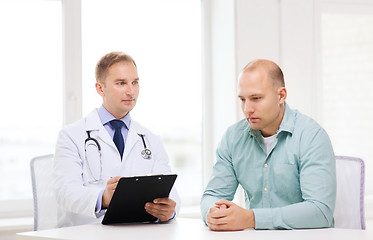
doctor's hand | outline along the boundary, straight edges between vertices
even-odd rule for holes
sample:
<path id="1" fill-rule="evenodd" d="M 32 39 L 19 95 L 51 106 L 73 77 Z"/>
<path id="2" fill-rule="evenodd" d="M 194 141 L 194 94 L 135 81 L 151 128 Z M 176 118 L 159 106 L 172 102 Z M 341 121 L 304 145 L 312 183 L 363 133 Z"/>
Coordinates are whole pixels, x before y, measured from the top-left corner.
<path id="1" fill-rule="evenodd" d="M 170 220 L 170 219 L 173 215 L 175 211 L 176 203 L 175 201 L 169 198 L 158 198 L 153 200 L 153 203 L 149 202 L 145 204 L 145 210 L 150 214 L 157 218 L 162 222 Z"/>
<path id="2" fill-rule="evenodd" d="M 115 176 L 117 177 L 110 178 L 107 182 L 102 198 L 102 209 L 107 208 L 112 198 L 114 192 L 118 183 L 118 182 L 121 177 L 119 176 Z"/>
<path id="3" fill-rule="evenodd" d="M 217 202 L 216 202 L 214 207 L 211 207 L 209 212 L 207 215 L 207 223 L 208 227 L 212 230 L 219 231 L 230 231 L 243 230 L 247 228 L 255 228 L 255 220 L 254 211 L 242 208 L 232 202 L 223 199 Z"/>

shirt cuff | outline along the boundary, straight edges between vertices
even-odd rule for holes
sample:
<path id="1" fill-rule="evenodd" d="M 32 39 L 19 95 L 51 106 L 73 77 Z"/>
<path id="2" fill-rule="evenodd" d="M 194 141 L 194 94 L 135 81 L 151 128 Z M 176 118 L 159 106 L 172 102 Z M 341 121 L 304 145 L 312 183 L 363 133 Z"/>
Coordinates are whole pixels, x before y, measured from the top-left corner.
<path id="1" fill-rule="evenodd" d="M 170 219 L 166 221 L 162 221 L 159 219 L 156 220 L 155 223 L 166 223 L 174 219 L 176 215 L 176 210 L 173 214 L 173 215 Z"/>
<path id="2" fill-rule="evenodd" d="M 253 209 L 254 214 L 255 218 L 255 229 L 290 229 L 283 221 L 282 217 L 281 208 L 260 208 L 258 209 Z"/>
<path id="3" fill-rule="evenodd" d="M 99 194 L 98 199 L 97 197 L 95 212 L 97 218 L 101 216 L 105 213 L 105 210 L 102 209 L 102 198 L 104 191 L 103 189 Z"/>
<path id="4" fill-rule="evenodd" d="M 255 218 L 255 229 L 273 229 L 273 225 L 272 214 L 271 209 L 265 208 L 267 209 L 253 209 L 254 214 Z"/>

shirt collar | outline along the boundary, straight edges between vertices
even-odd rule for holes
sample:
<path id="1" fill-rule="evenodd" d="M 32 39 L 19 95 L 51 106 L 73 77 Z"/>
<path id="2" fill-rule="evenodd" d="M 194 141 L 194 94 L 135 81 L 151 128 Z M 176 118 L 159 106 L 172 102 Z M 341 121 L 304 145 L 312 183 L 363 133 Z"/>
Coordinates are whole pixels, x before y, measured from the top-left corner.
<path id="1" fill-rule="evenodd" d="M 285 103 L 285 110 L 284 115 L 279 128 L 276 132 L 276 134 L 279 134 L 281 132 L 288 132 L 291 134 L 293 133 L 295 122 L 296 116 L 296 112 L 290 108 L 286 102 Z M 250 134 L 256 137 L 260 137 L 261 136 L 261 132 L 259 130 L 255 130 L 251 129 L 249 124 L 248 122 Z"/>
<path id="2" fill-rule="evenodd" d="M 282 131 L 291 133 L 292 134 L 294 130 L 294 127 L 296 119 L 296 111 L 292 110 L 285 101 L 285 111 L 284 116 L 279 129 L 277 132 L 278 133 L 282 132 Z"/>
<path id="3" fill-rule="evenodd" d="M 101 106 L 97 111 L 102 124 L 105 125 L 112 120 L 116 119 L 102 104 Z M 129 111 L 128 114 L 126 114 L 123 118 L 119 119 L 124 122 L 124 124 L 128 130 L 129 128 L 131 123 L 131 119 Z"/>

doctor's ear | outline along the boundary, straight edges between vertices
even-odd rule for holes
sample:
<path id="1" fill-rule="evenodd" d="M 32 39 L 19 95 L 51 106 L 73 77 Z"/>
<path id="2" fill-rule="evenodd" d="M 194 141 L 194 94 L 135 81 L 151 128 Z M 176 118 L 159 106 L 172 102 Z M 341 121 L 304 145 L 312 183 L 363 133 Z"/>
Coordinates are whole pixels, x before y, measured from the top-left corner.
<path id="1" fill-rule="evenodd" d="M 99 82 L 96 82 L 95 86 L 96 88 L 97 93 L 101 96 L 103 97 L 104 95 L 103 87 L 103 83 Z"/>

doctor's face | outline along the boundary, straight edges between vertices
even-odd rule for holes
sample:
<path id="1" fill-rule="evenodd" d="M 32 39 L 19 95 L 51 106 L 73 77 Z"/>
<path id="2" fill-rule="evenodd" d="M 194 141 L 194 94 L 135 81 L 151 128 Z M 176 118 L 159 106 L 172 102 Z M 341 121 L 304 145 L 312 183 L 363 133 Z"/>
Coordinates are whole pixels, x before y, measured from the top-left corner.
<path id="1" fill-rule="evenodd" d="M 113 64 L 110 68 L 109 67 L 104 83 L 98 82 L 96 84 L 96 89 L 98 93 L 102 96 L 103 100 L 103 105 L 115 118 L 119 119 L 123 117 L 130 111 L 134 108 L 138 97 L 139 91 L 139 79 L 136 66 L 131 62 L 127 62 L 124 61 Z"/>
<path id="2" fill-rule="evenodd" d="M 268 77 L 264 69 L 258 69 L 256 70 L 243 72 L 240 77 L 238 85 L 238 96 L 241 101 L 241 107 L 244 114 L 252 129 L 256 130 L 260 130 L 263 136 L 266 137 L 274 135 L 279 128 L 284 114 L 284 103 L 287 95 L 285 87 L 274 86 L 273 81 Z"/>

